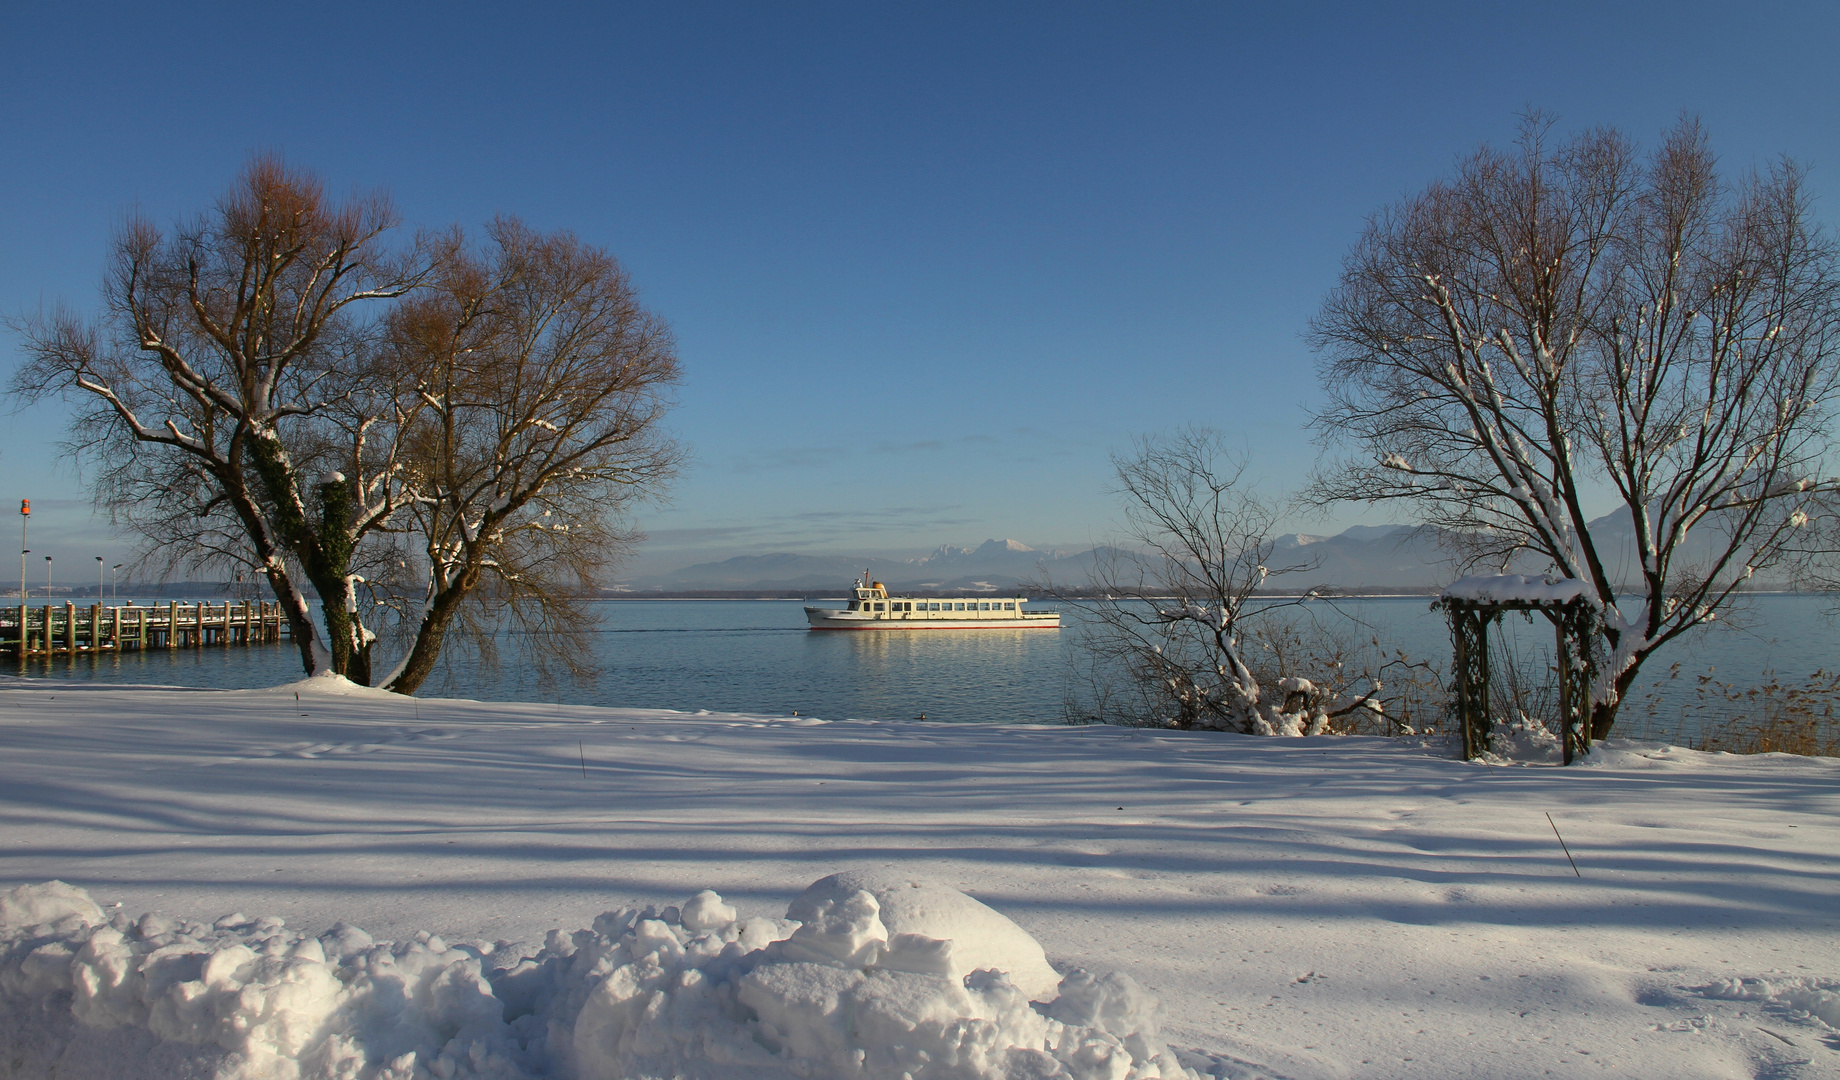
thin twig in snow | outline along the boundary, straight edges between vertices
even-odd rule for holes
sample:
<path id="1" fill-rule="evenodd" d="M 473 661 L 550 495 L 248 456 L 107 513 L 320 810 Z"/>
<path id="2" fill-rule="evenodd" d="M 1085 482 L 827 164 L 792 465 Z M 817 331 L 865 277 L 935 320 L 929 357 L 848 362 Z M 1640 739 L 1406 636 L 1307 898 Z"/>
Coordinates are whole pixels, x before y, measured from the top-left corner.
<path id="1" fill-rule="evenodd" d="M 1575 862 L 1570 854 L 1569 849 L 1551 817 L 1550 812 L 1546 812 L 1546 816 L 1568 859 L 1568 861 L 1574 870 L 1576 876 L 1582 877 Z"/>

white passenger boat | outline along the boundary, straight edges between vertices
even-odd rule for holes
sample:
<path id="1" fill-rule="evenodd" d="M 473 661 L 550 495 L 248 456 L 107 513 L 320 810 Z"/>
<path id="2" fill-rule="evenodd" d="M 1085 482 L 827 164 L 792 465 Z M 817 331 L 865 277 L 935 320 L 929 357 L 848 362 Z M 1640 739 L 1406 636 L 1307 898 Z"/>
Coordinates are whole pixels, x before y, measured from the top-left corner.
<path id="1" fill-rule="evenodd" d="M 867 572 L 855 582 L 846 609 L 804 607 L 812 630 L 1059 629 L 1059 611 L 1028 611 L 1025 597 L 913 597 L 891 596 L 882 582 L 870 580 Z"/>

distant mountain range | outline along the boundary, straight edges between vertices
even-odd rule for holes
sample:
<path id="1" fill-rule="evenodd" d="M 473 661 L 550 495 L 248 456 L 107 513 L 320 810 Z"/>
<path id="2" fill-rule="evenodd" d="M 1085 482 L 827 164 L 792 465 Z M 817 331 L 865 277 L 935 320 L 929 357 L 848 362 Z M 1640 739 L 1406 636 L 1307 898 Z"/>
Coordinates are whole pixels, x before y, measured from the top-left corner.
<path id="1" fill-rule="evenodd" d="M 744 592 L 786 591 L 839 592 L 867 568 L 871 578 L 899 590 L 967 591 L 1009 591 L 1028 583 L 1050 580 L 1059 585 L 1078 587 L 1089 583 L 1098 550 L 1039 550 L 1011 539 L 990 539 L 974 547 L 943 545 L 926 555 L 910 559 L 868 558 L 843 555 L 765 554 L 697 564 L 626 585 L 633 592 L 725 591 Z M 1282 588 L 1327 585 L 1419 589 L 1437 586 L 1452 577 L 1430 531 L 1406 526 L 1356 526 L 1334 536 L 1288 534 L 1275 538 L 1274 565 L 1310 564 L 1312 569 L 1273 580 L 1272 586 Z"/>
<path id="2" fill-rule="evenodd" d="M 1429 528 L 1400 525 L 1355 526 L 1333 536 L 1292 533 L 1275 537 L 1273 554 L 1265 561 L 1275 570 L 1298 566 L 1305 568 L 1270 579 L 1269 586 L 1283 590 L 1325 586 L 1356 588 L 1394 588 L 1412 590 L 1441 586 L 1455 575 L 1448 552 L 1439 549 L 1437 532 Z"/>
<path id="3" fill-rule="evenodd" d="M 945 544 L 922 556 L 904 559 L 843 554 L 821 555 L 778 553 L 735 557 L 627 580 L 602 594 L 633 595 L 760 594 L 838 596 L 863 572 L 895 589 L 939 593 L 1009 592 L 1044 582 L 1075 589 L 1088 585 L 1104 548 L 1034 548 L 1012 539 L 990 539 L 972 547 Z M 1317 586 L 1372 592 L 1436 590 L 1460 573 L 1436 528 L 1395 525 L 1354 526 L 1334 535 L 1290 533 L 1274 537 L 1269 567 L 1303 569 L 1269 578 L 1265 591 L 1293 592 Z M 252 581 L 237 585 L 207 581 L 156 583 L 122 580 L 103 591 L 105 596 L 184 599 L 267 596 L 266 587 Z M 1638 578 L 1630 515 L 1623 509 L 1589 522 L 1603 559 L 1612 577 L 1628 583 Z M 1709 528 L 1696 531 L 1681 556 L 1688 561 L 1706 561 L 1714 554 L 1717 531 Z M 95 598 L 96 586 L 59 583 L 49 590 L 58 601 Z M 1528 558 L 1507 569 L 1518 574 L 1544 571 L 1545 561 Z M 1786 582 L 1758 577 L 1752 588 L 1786 588 Z M 42 584 L 30 587 L 35 603 L 47 592 Z"/>
<path id="4" fill-rule="evenodd" d="M 738 557 L 693 565 L 659 576 L 630 583 L 633 591 L 769 591 L 802 590 L 832 594 L 844 589 L 867 568 L 871 577 L 897 589 L 932 589 L 942 591 L 1008 591 L 1025 581 L 1040 580 L 1045 574 L 1083 584 L 1090 576 L 1092 554 L 1035 549 L 1016 541 L 991 539 L 975 547 L 943 545 L 923 557 L 903 560 L 842 555 L 808 555 L 785 553 Z"/>
<path id="5" fill-rule="evenodd" d="M 724 592 L 802 592 L 814 595 L 836 595 L 867 568 L 870 577 L 898 590 L 949 592 L 1008 591 L 1049 579 L 1057 585 L 1076 587 L 1088 584 L 1099 550 L 1035 549 L 1014 540 L 990 539 L 974 547 L 943 545 L 924 556 L 908 559 L 782 553 L 746 556 L 692 565 L 661 575 L 627 582 L 623 590 L 637 593 Z M 1267 563 L 1274 568 L 1300 566 L 1306 569 L 1272 578 L 1267 588 L 1285 590 L 1330 586 L 1353 589 L 1418 591 L 1441 587 L 1459 573 L 1435 528 L 1401 525 L 1354 526 L 1332 536 L 1292 533 L 1274 537 L 1274 551 Z M 1615 576 L 1634 578 L 1633 533 L 1626 510 L 1590 522 L 1602 556 Z M 1508 569 L 1521 573 L 1537 573 L 1545 567 L 1532 559 Z M 1683 554 L 1705 558 L 1711 536 Z"/>
<path id="6" fill-rule="evenodd" d="M 1279 564 L 1290 554 L 1294 563 L 1307 562 L 1311 569 L 1283 578 L 1280 587 L 1330 585 L 1354 588 L 1387 588 L 1418 589 L 1440 587 L 1460 573 L 1445 535 L 1432 527 L 1390 526 L 1356 526 L 1332 537 L 1290 534 L 1276 538 L 1276 549 L 1269 562 Z M 1591 520 L 1587 525 L 1610 577 L 1629 584 L 1640 579 L 1631 515 L 1625 508 Z M 1722 539 L 1714 528 L 1700 528 L 1675 554 L 1675 567 L 1707 562 L 1719 552 Z M 1545 572 L 1551 565 L 1546 559 L 1524 554 L 1503 571 L 1527 574 Z M 1757 581 L 1754 587 L 1782 587 L 1780 583 Z M 1486 573 L 1494 571 L 1480 568 L 1470 572 Z"/>

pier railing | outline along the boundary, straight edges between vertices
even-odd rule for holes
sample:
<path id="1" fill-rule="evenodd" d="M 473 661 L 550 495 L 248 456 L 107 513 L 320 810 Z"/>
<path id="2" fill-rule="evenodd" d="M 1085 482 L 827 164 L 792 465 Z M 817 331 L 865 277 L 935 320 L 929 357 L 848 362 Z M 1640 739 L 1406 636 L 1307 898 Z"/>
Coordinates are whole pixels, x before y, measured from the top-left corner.
<path id="1" fill-rule="evenodd" d="M 9 653 L 19 657 L 65 655 L 157 649 L 197 648 L 277 642 L 289 631 L 278 604 L 271 602 L 241 602 L 114 606 L 90 605 L 83 608 L 67 601 L 60 605 L 0 607 L 0 654 Z"/>

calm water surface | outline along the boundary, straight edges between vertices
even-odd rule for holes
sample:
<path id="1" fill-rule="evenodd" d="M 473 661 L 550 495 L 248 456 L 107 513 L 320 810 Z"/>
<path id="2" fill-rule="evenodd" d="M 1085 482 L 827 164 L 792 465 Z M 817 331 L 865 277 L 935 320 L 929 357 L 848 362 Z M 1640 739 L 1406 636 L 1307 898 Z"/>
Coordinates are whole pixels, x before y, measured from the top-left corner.
<path id="1" fill-rule="evenodd" d="M 498 672 L 466 671 L 425 689 L 424 694 L 508 701 L 547 701 L 612 706 L 811 715 L 827 719 L 926 719 L 950 722 L 1060 722 L 1070 653 L 1082 633 L 1071 606 L 1063 629 L 899 632 L 810 632 L 799 601 L 621 601 L 590 604 L 600 621 L 593 636 L 598 676 L 588 685 L 543 685 L 516 662 L 510 648 Z M 1711 630 L 1653 660 L 1634 699 L 1655 698 L 1653 717 L 1626 714 L 1621 733 L 1666 736 L 1691 692 L 1691 676 L 1714 668 L 1719 679 L 1747 685 L 1774 671 L 1787 681 L 1836 664 L 1840 627 L 1827 613 L 1834 600 L 1820 596 L 1753 597 L 1728 627 Z M 35 677 L 224 688 L 266 687 L 300 678 L 297 652 L 285 642 L 277 646 L 144 652 L 30 662 L 20 673 Z M 1444 623 L 1422 597 L 1309 605 L 1311 616 L 1363 639 L 1378 636 L 1386 647 L 1446 666 L 1450 648 Z M 1511 617 L 1506 626 L 1528 656 L 1543 665 L 1551 634 L 1543 619 L 1530 626 Z M 1669 664 L 1679 661 L 1684 678 L 1667 680 Z"/>

